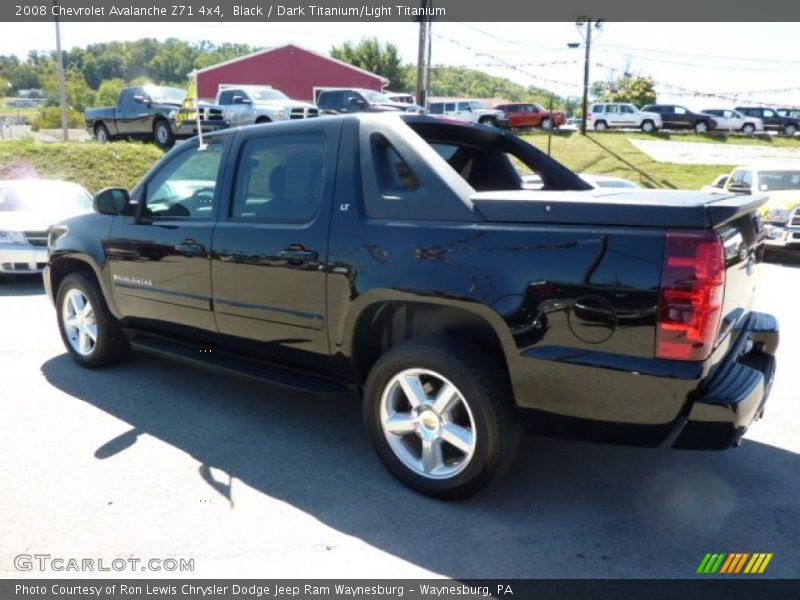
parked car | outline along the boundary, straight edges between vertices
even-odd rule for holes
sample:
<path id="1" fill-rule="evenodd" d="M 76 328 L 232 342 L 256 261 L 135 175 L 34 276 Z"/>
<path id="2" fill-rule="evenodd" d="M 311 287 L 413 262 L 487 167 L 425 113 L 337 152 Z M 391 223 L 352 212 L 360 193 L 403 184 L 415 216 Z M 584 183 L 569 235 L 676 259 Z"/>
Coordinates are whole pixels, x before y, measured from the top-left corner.
<path id="1" fill-rule="evenodd" d="M 673 130 L 688 129 L 694 130 L 697 133 L 705 133 L 717 128 L 717 121 L 713 116 L 705 113 L 697 113 L 683 106 L 671 104 L 653 104 L 643 107 L 643 111 L 660 114 L 664 128 Z"/>
<path id="2" fill-rule="evenodd" d="M 319 109 L 312 104 L 291 99 L 282 92 L 269 86 L 242 85 L 220 87 L 216 99 L 216 104 L 223 108 L 225 118 L 231 126 L 240 126 L 286 120 L 319 117 Z"/>
<path id="3" fill-rule="evenodd" d="M 496 104 L 494 108 L 503 112 L 508 120 L 508 126 L 513 129 L 518 128 L 535 128 L 550 129 L 557 128 L 567 123 L 566 114 L 562 111 L 551 111 L 535 103 L 507 103 L 505 104 Z"/>
<path id="4" fill-rule="evenodd" d="M 116 106 L 87 109 L 85 113 L 86 128 L 99 143 L 106 143 L 118 138 L 136 138 L 151 139 L 161 146 L 170 147 L 177 138 L 185 138 L 197 134 L 197 119 L 179 121 L 177 117 L 186 96 L 186 91 L 178 88 L 150 85 L 124 88 L 121 92 Z M 201 131 L 208 132 L 219 130 L 228 126 L 221 107 L 199 102 L 198 107 Z"/>
<path id="5" fill-rule="evenodd" d="M 735 110 L 714 108 L 710 109 L 703 109 L 703 113 L 711 115 L 717 123 L 717 129 L 722 130 L 735 131 L 739 131 L 748 135 L 758 132 L 764 131 L 764 122 L 759 118 L 745 115 Z"/>
<path id="6" fill-rule="evenodd" d="M 416 101 L 413 95 L 409 93 L 403 93 L 387 91 L 382 92 L 393 102 L 398 102 L 406 104 L 416 104 Z"/>
<path id="7" fill-rule="evenodd" d="M 424 113 L 424 109 L 418 105 L 394 101 L 383 93 L 361 88 L 332 88 L 319 91 L 317 98 L 317 105 L 321 111 L 331 114 L 367 112 L 401 112 Z"/>
<path id="8" fill-rule="evenodd" d="M 743 166 L 735 168 L 728 177 L 724 191 L 748 195 L 757 195 L 767 200 L 761 209 L 761 217 L 765 225 L 766 245 L 772 248 L 800 249 L 800 164 L 796 163 L 781 164 L 777 163 L 769 166 Z"/>
<path id="9" fill-rule="evenodd" d="M 662 120 L 659 114 L 651 112 L 642 111 L 632 104 L 628 103 L 596 103 L 591 106 L 587 119 L 587 128 L 592 127 L 597 131 L 601 131 L 611 128 L 637 128 L 646 133 L 654 132 L 662 127 Z"/>
<path id="10" fill-rule="evenodd" d="M 49 227 L 57 222 L 69 217 L 92 211 L 92 196 L 80 185 L 63 181 L 34 179 L 0 180 L 0 274 L 21 274 L 41 272 L 47 261 L 47 244 Z"/>
<path id="11" fill-rule="evenodd" d="M 594 188 L 597 189 L 611 188 L 620 189 L 641 189 L 639 185 L 626 179 L 618 177 L 605 175 L 581 173 L 580 177 Z"/>
<path id="12" fill-rule="evenodd" d="M 763 121 L 765 130 L 770 131 L 775 131 L 790 136 L 794 136 L 800 127 L 800 119 L 793 116 L 782 116 L 774 109 L 763 107 L 736 107 L 736 110 L 746 116 L 759 118 Z"/>
<path id="13" fill-rule="evenodd" d="M 503 111 L 496 109 L 486 109 L 480 100 L 454 100 L 436 101 L 429 102 L 428 107 L 429 114 L 436 116 L 442 116 L 480 123 L 480 124 L 504 128 L 508 127 L 508 120 Z"/>
<path id="14" fill-rule="evenodd" d="M 725 193 L 725 187 L 730 175 L 729 173 L 724 173 L 716 176 L 711 184 L 706 185 L 701 188 L 701 191 L 711 192 L 713 193 L 720 192 Z"/>
<path id="15" fill-rule="evenodd" d="M 329 396 L 350 392 L 361 397 L 367 431 L 381 460 L 399 480 L 423 493 L 442 498 L 466 497 L 499 476 L 514 458 L 523 421 L 542 432 L 648 445 L 722 449 L 736 444 L 750 424 L 762 414 L 774 372 L 778 333 L 773 316 L 749 311 L 763 248 L 754 216 L 763 201 L 756 196 L 714 195 L 697 192 L 592 190 L 581 178 L 533 146 L 504 130 L 427 116 L 361 114 L 233 129 L 204 137 L 205 147 L 185 142 L 164 156 L 131 192 L 109 188 L 95 195 L 96 213 L 70 219 L 51 230 L 49 264 L 44 279 L 67 352 L 82 367 L 104 367 L 122 360 L 133 347 Z M 163 194 L 163 187 L 188 177 L 211 183 L 192 194 Z M 524 191 L 517 164 L 543 179 L 542 191 Z"/>

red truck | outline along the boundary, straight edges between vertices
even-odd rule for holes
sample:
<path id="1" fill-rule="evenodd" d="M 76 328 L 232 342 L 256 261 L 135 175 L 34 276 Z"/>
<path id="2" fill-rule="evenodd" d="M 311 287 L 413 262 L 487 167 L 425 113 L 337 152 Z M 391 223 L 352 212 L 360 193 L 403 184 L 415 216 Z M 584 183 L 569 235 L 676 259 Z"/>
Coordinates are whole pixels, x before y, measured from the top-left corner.
<path id="1" fill-rule="evenodd" d="M 566 114 L 561 111 L 551 111 L 535 103 L 509 103 L 507 104 L 497 104 L 493 108 L 503 111 L 508 119 L 509 127 L 513 129 L 518 128 L 532 128 L 537 127 L 545 129 L 557 128 L 566 123 Z"/>

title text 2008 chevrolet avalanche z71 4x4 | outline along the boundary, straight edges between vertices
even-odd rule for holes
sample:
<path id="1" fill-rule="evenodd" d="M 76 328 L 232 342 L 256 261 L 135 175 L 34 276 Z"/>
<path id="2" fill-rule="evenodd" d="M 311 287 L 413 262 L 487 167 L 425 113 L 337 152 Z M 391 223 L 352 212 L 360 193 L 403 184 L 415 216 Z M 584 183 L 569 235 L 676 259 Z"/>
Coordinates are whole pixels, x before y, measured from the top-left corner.
<path id="1" fill-rule="evenodd" d="M 110 188 L 95 196 L 96 213 L 65 221 L 51 230 L 46 281 L 67 350 L 81 366 L 102 367 L 124 359 L 131 346 L 198 362 L 322 394 L 337 394 L 350 389 L 361 396 L 367 431 L 383 463 L 403 482 L 428 495 L 453 499 L 476 491 L 503 471 L 513 459 L 523 422 L 544 433 L 634 444 L 723 449 L 737 443 L 747 427 L 761 415 L 773 379 L 778 333 L 775 318 L 749 310 L 763 247 L 757 197 L 679 192 L 619 192 L 592 190 L 579 177 L 525 142 L 494 128 L 421 116 L 363 115 L 332 117 L 235 129 L 207 136 L 205 149 L 190 140 L 171 150 L 131 192 Z M 539 173 L 544 190 L 523 191 L 520 170 Z"/>

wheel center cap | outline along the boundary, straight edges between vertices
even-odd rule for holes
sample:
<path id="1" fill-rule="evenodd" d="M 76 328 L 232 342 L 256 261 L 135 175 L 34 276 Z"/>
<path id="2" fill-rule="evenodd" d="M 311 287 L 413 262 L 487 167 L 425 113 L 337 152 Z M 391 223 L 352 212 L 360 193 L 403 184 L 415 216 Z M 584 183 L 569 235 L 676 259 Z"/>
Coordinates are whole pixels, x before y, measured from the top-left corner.
<path id="1" fill-rule="evenodd" d="M 434 433 L 438 432 L 440 425 L 440 418 L 433 411 L 425 410 L 418 415 L 418 420 L 422 427 L 429 432 Z"/>

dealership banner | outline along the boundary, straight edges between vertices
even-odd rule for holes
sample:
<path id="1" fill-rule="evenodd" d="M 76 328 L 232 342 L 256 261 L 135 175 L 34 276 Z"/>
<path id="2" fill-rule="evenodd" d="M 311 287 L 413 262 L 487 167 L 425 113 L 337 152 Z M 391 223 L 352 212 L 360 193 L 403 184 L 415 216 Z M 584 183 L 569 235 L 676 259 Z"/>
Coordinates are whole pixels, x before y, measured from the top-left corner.
<path id="1" fill-rule="evenodd" d="M 132 22 L 163 21 L 211 23 L 229 21 L 241 22 L 366 21 L 403 21 L 427 19 L 446 21 L 496 22 L 515 21 L 569 21 L 584 16 L 612 21 L 647 22 L 657 21 L 734 22 L 800 21 L 800 3 L 796 0 L 760 0 L 756 2 L 731 2 L 720 0 L 671 0 L 667 3 L 660 0 L 602 0 L 559 0 L 555 2 L 537 2 L 514 0 L 361 0 L 40 0 L 3 0 L 0 4 L 0 21 L 52 21 L 57 17 L 63 21 Z"/>
<path id="2" fill-rule="evenodd" d="M 800 581 L 767 579 L 710 577 L 703 579 L 681 580 L 454 580 L 442 579 L 420 580 L 236 580 L 148 580 L 80 579 L 0 580 L 0 600 L 15 598 L 62 600 L 98 599 L 103 600 L 150 600 L 154 598 L 184 600 L 250 600 L 276 598 L 290 600 L 335 600 L 346 598 L 385 600 L 405 599 L 412 600 L 473 600 L 489 598 L 523 600 L 577 599 L 590 600 L 597 598 L 664 600 L 686 600 L 720 598 L 728 600 L 767 598 L 771 600 L 797 599 L 800 592 Z"/>

